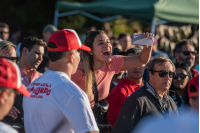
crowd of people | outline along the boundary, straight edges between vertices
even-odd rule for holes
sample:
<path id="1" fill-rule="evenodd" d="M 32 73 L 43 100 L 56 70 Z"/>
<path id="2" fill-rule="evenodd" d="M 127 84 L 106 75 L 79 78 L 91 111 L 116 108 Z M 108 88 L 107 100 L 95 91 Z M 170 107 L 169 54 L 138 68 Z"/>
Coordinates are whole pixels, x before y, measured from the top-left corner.
<path id="1" fill-rule="evenodd" d="M 114 38 L 109 38 L 105 31 L 101 30 L 88 31 L 83 44 L 75 30 L 69 29 L 59 30 L 52 25 L 46 25 L 43 30 L 43 39 L 39 39 L 33 36 L 24 37 L 22 41 L 17 44 L 13 42 L 9 41 L 9 27 L 6 23 L 0 22 L 0 115 L 0 132 L 16 133 L 17 131 L 10 127 L 13 123 L 18 123 L 22 125 L 22 129 L 17 132 L 24 133 L 61 133 L 65 132 L 70 133 L 99 133 L 111 133 L 154 132 L 153 128 L 146 126 L 141 126 L 144 122 L 144 125 L 154 124 L 153 126 L 163 123 L 160 127 L 165 127 L 166 121 L 175 121 L 191 114 L 196 117 L 190 117 L 191 122 L 196 122 L 198 118 L 199 104 L 199 72 L 195 69 L 194 64 L 198 65 L 196 58 L 198 54 L 192 41 L 188 40 L 183 40 L 177 43 L 173 52 L 176 62 L 173 62 L 165 52 L 158 50 L 157 45 L 158 41 L 154 35 L 150 33 L 143 33 L 147 38 L 152 38 L 152 46 L 145 45 L 142 47 L 131 43 L 131 36 L 127 33 L 120 34 L 118 39 Z M 191 124 L 193 131 L 198 131 L 198 127 Z M 162 130 L 154 130 L 161 132 Z M 153 123 L 158 121 L 160 123 Z M 179 132 L 179 130 L 174 131 Z"/>

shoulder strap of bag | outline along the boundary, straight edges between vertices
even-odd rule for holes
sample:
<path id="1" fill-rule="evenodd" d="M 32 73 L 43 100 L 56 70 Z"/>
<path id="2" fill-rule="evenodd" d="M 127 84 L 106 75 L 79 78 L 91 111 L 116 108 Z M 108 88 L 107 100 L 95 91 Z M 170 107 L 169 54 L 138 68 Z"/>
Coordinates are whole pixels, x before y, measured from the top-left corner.
<path id="1" fill-rule="evenodd" d="M 93 71 L 92 76 L 92 80 L 93 82 L 92 83 L 94 96 L 95 104 L 99 103 L 98 102 L 98 94 L 99 92 L 97 86 L 95 74 Z"/>

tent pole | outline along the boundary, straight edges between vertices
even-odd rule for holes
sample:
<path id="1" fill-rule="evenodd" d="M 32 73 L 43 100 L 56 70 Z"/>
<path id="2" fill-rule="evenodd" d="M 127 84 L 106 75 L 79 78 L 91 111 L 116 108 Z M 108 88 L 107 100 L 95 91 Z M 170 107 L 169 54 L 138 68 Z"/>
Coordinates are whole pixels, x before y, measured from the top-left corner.
<path id="1" fill-rule="evenodd" d="M 58 17 L 59 13 L 59 12 L 56 8 L 54 15 L 54 25 L 56 28 L 58 24 L 58 20 L 59 16 Z"/>
<path id="2" fill-rule="evenodd" d="M 155 34 L 156 22 L 156 20 L 152 19 L 151 24 L 151 33 L 154 34 Z"/>

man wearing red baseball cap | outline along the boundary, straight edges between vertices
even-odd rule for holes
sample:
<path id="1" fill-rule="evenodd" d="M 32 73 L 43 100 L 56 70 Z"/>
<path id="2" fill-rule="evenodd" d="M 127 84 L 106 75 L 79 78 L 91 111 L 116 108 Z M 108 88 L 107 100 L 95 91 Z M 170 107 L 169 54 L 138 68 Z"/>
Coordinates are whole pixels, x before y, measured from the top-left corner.
<path id="1" fill-rule="evenodd" d="M 92 112 L 88 98 L 84 91 L 81 90 L 75 83 L 71 81 L 71 75 L 75 73 L 77 69 L 78 65 L 80 61 L 80 54 L 81 50 L 91 51 L 90 48 L 82 44 L 78 36 L 74 30 L 64 29 L 56 32 L 51 36 L 48 42 L 47 50 L 47 57 L 50 61 L 49 65 L 49 69 L 40 77 L 31 83 L 27 88 L 30 92 L 31 96 L 28 100 L 25 96 L 23 101 L 24 115 L 24 120 L 25 132 L 30 133 L 59 133 L 75 133 L 73 132 L 82 133 L 98 133 L 99 131 L 94 117 Z"/>
<path id="2" fill-rule="evenodd" d="M 20 71 L 16 63 L 15 63 L 4 58 L 0 58 L 0 120 L 1 120 L 7 115 L 14 103 L 14 101 L 16 94 L 17 93 L 19 92 L 28 97 L 30 96 L 30 94 L 22 84 L 21 82 L 21 78 Z M 18 132 L 5 124 L 1 122 L 0 123 L 0 132 L 7 133 L 16 133 Z"/>

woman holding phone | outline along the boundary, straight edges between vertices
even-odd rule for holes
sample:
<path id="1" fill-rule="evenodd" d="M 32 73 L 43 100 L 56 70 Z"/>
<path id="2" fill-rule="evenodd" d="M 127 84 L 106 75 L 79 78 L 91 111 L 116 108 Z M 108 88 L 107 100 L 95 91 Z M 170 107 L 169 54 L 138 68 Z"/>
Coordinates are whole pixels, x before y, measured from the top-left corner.
<path id="1" fill-rule="evenodd" d="M 147 64 L 150 59 L 151 55 L 152 47 L 150 46 L 145 45 L 142 52 L 139 56 L 135 57 L 127 56 L 126 57 L 118 55 L 112 56 L 112 46 L 108 37 L 105 32 L 101 30 L 96 30 L 98 31 L 93 31 L 88 33 L 84 44 L 85 45 L 91 48 L 90 52 L 81 51 L 81 57 L 82 61 L 80 63 L 76 73 L 75 73 L 71 78 L 81 89 L 85 91 L 89 98 L 91 107 L 93 107 L 95 102 L 94 101 L 94 97 L 92 87 L 92 85 L 94 78 L 92 79 L 93 72 L 96 78 L 96 82 L 99 93 L 98 94 L 98 99 L 99 101 L 107 97 L 108 96 L 111 80 L 114 74 L 116 74 L 122 70 L 122 71 L 136 68 L 144 65 Z M 142 33 L 148 37 L 152 37 L 152 43 L 153 45 L 153 41 L 154 35 L 147 33 Z"/>

